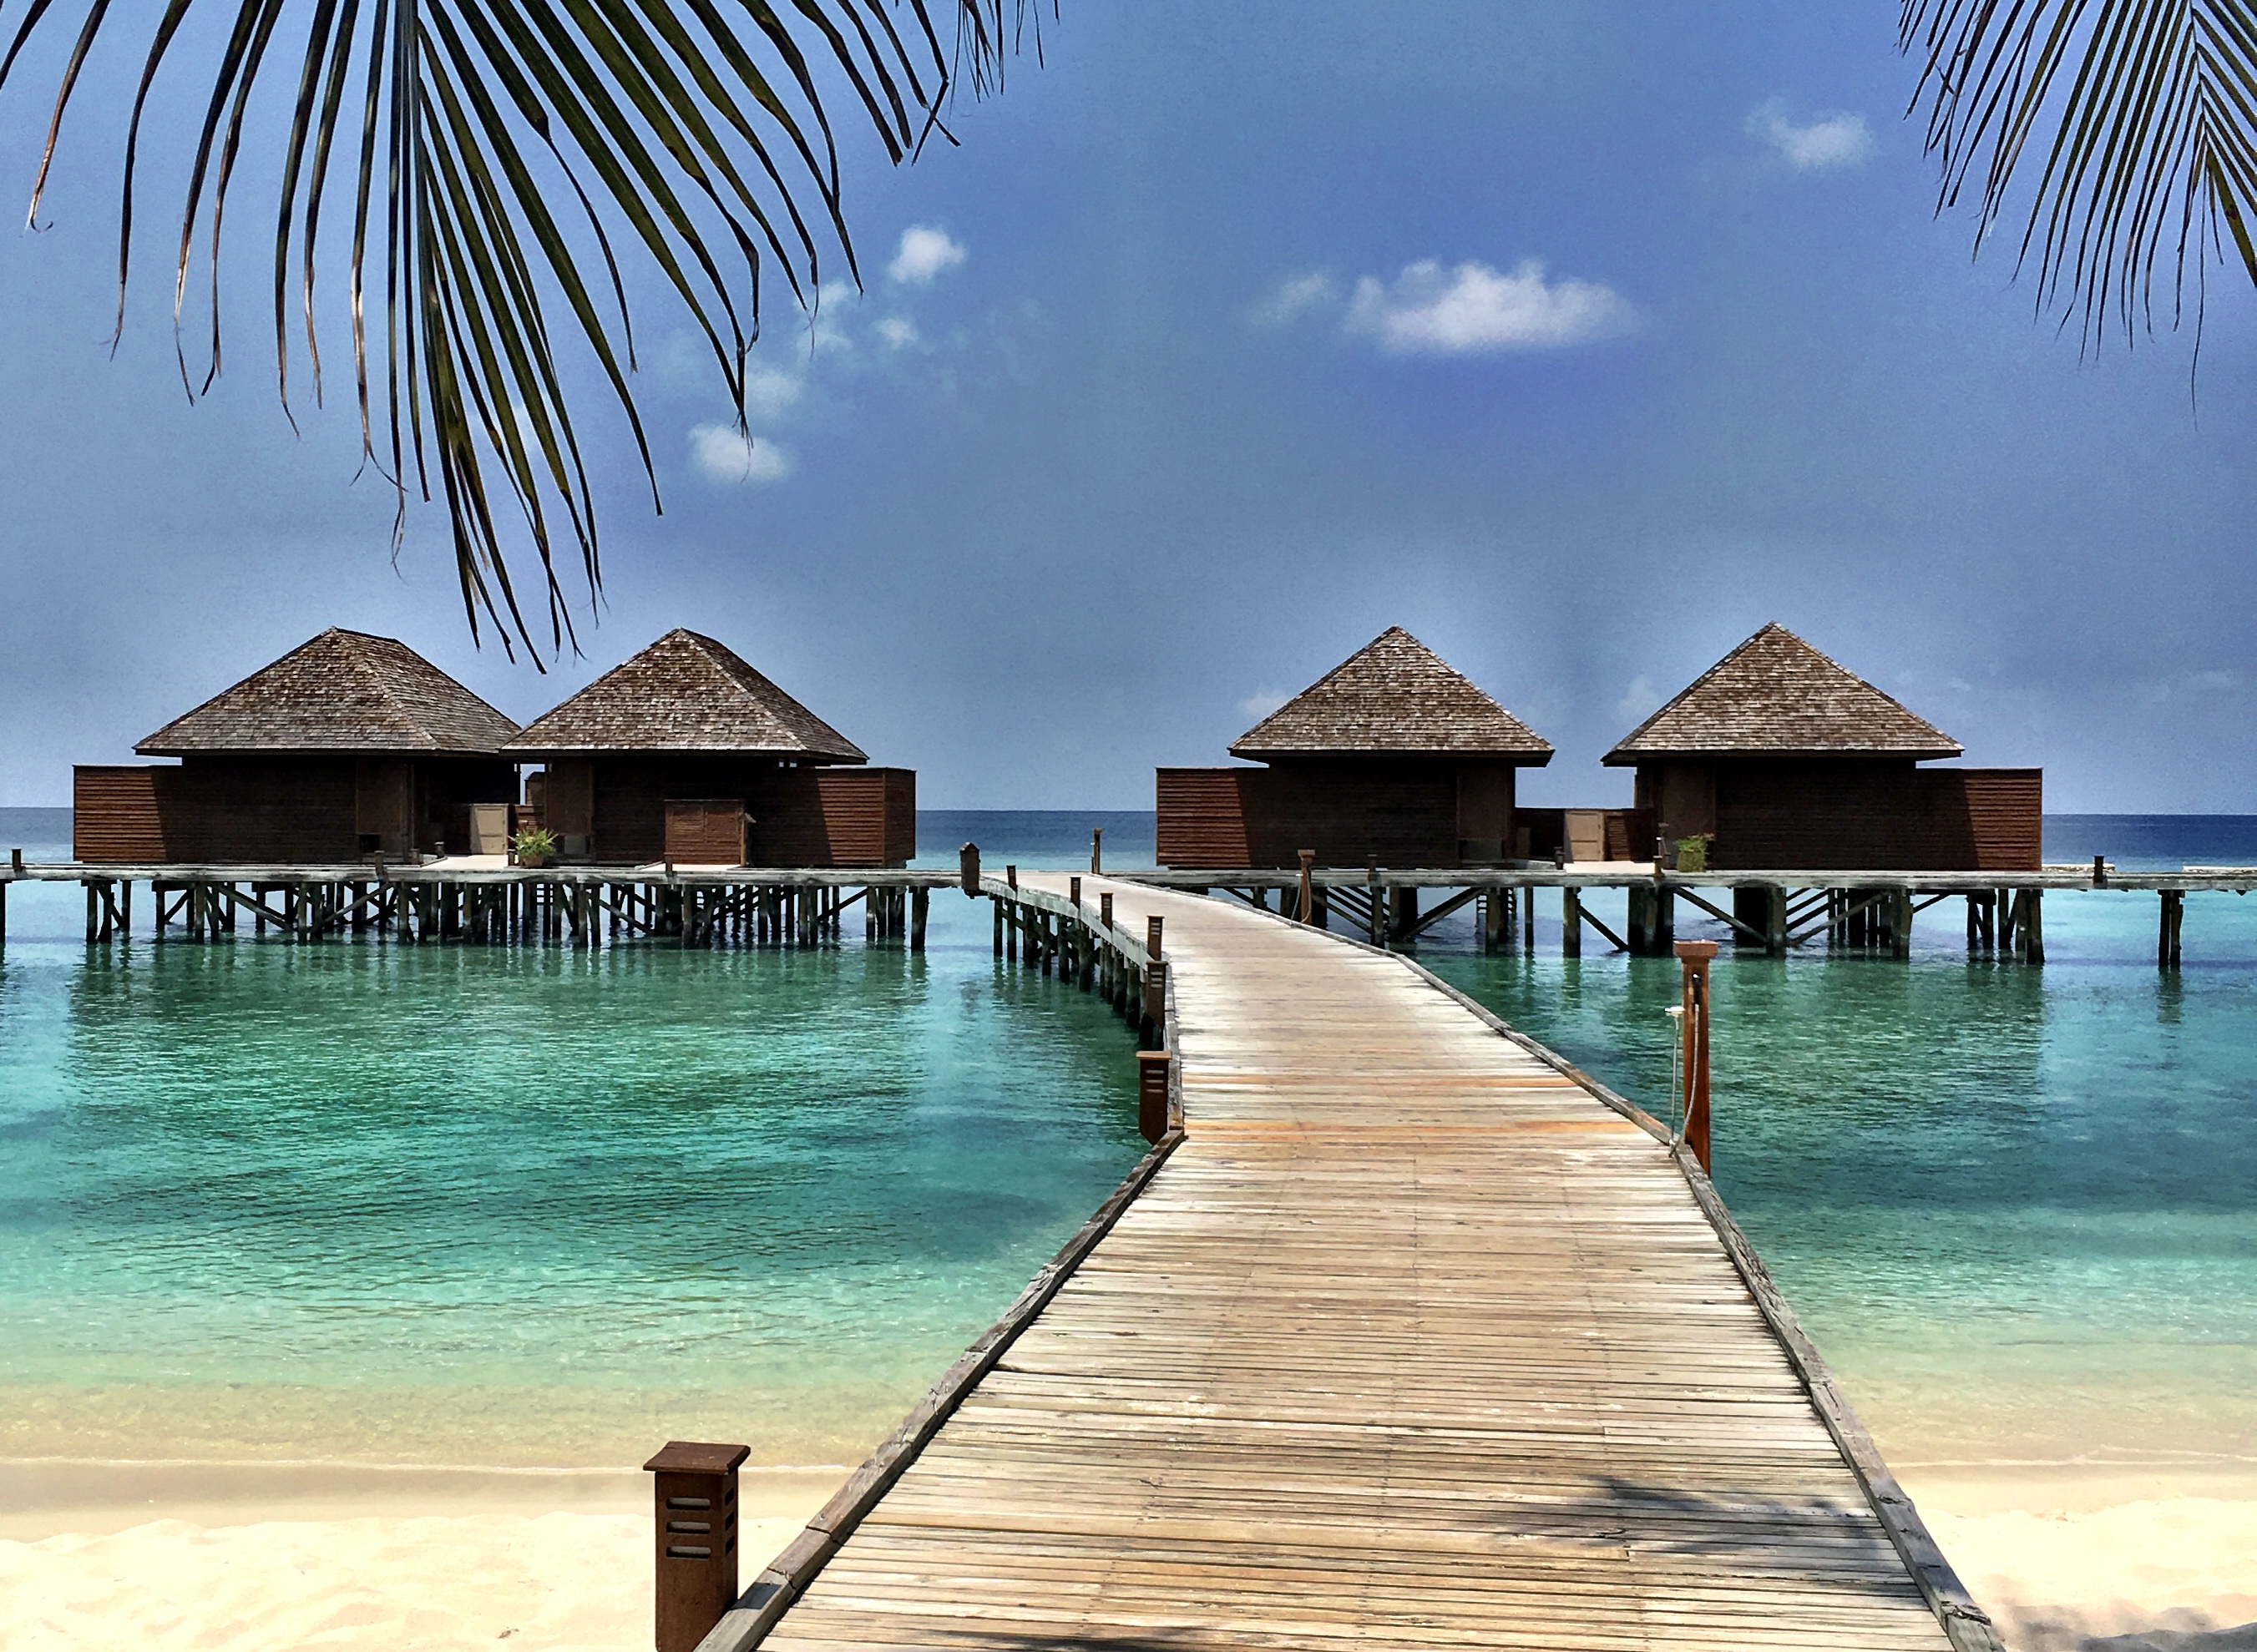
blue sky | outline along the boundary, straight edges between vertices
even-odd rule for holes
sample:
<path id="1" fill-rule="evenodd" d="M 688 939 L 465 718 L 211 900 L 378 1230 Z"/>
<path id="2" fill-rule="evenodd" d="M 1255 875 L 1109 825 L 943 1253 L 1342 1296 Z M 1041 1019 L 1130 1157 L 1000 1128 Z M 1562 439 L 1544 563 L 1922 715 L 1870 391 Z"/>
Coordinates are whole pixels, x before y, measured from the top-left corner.
<path id="1" fill-rule="evenodd" d="M 1971 261 L 1969 217 L 1938 218 L 1889 6 L 1206 6 L 1070 0 L 997 100 L 958 109 L 961 143 L 896 172 L 854 137 L 847 192 L 867 290 L 829 292 L 815 335 L 776 307 L 757 354 L 749 455 L 679 315 L 641 280 L 642 395 L 667 511 L 655 519 L 617 420 L 587 399 L 606 534 L 606 604 L 584 649 L 543 676 L 468 642 L 441 524 L 420 512 L 395 562 L 389 495 L 358 467 L 349 403 L 288 427 L 277 406 L 258 289 L 266 204 L 241 208 L 227 374 L 191 408 L 173 357 L 163 223 L 152 229 L 123 348 L 109 354 L 118 109 L 138 62 L 97 58 L 36 233 L 0 237 L 0 804 L 67 802 L 70 762 L 125 759 L 133 739 L 330 623 L 400 635 L 515 717 L 529 717 L 677 623 L 721 637 L 943 807 L 1150 807 L 1152 766 L 1210 761 L 1258 715 L 1392 623 L 1405 625 L 1560 748 L 1522 795 L 1546 803 L 1625 800 L 1628 781 L 1597 759 L 1645 712 L 1762 623 L 1778 618 L 1956 735 L 1976 764 L 2043 764 L 2055 810 L 2257 810 L 2250 293 L 2215 282 L 2197 384 L 2183 333 L 2085 357 L 2034 310 L 2004 249 Z M 27 187 L 46 112 L 16 90 L 0 106 L 0 157 Z"/>

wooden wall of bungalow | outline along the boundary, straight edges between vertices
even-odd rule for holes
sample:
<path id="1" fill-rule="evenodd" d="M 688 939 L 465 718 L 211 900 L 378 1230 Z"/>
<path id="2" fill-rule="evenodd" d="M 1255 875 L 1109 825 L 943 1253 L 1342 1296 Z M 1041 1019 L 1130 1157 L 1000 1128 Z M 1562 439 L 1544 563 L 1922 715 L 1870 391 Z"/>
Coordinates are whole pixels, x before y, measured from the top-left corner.
<path id="1" fill-rule="evenodd" d="M 1636 805 L 1653 816 L 1659 831 L 1671 841 L 1709 834 L 1708 864 L 1720 870 L 1815 868 L 1902 871 L 2034 871 L 2042 864 L 2042 769 L 2034 768 L 1921 768 L 1909 759 L 1788 754 L 1776 757 L 1699 756 L 1637 764 Z"/>
<path id="2" fill-rule="evenodd" d="M 471 847 L 471 805 L 514 801 L 517 766 L 499 758 L 264 754 L 189 756 L 175 765 L 77 766 L 74 771 L 74 853 L 88 863 L 343 864 L 376 852 L 398 860 L 414 853 L 461 852 Z"/>
<path id="3" fill-rule="evenodd" d="M 1511 851 L 1515 838 L 1515 769 L 1508 764 L 1418 757 L 1340 755 L 1255 766 L 1160 768 L 1157 773 L 1157 859 L 1164 865 L 1192 867 L 1289 867 L 1298 865 L 1298 851 L 1311 848 L 1320 865 L 1447 866 L 1495 863 Z"/>
<path id="4" fill-rule="evenodd" d="M 1157 775 L 1157 861 L 1179 868 L 1296 867 L 1300 849 L 1314 850 L 1317 865 L 1440 868 L 1496 864 L 1504 859 L 1646 859 L 1654 852 L 1655 822 L 1650 811 L 1617 808 L 1582 811 L 1518 806 L 1513 766 L 1420 759 L 1343 759 L 1267 766 L 1160 768 Z M 1589 818 L 1592 841 L 1570 844 L 1570 813 Z"/>
<path id="5" fill-rule="evenodd" d="M 673 863 L 817 867 L 899 866 L 916 857 L 916 775 L 912 770 L 860 766 L 787 766 L 758 754 L 666 752 L 549 757 L 536 794 L 542 824 L 562 839 L 569 858 L 609 864 Z"/>

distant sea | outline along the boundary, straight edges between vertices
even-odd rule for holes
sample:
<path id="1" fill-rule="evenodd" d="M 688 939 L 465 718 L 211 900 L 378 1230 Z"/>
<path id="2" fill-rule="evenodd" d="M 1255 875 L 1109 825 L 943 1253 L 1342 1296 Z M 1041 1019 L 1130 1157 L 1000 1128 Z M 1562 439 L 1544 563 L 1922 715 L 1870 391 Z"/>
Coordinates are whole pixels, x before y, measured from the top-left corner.
<path id="1" fill-rule="evenodd" d="M 16 890 L 0 986 L 0 1455 L 559 1464 L 629 1462 L 670 1433 L 751 1439 L 765 1462 L 844 1462 L 868 1447 L 1111 1187 L 1137 1154 L 1126 1034 L 1081 994 L 994 968 L 980 907 L 943 893 L 923 959 L 859 944 L 817 954 L 708 954 L 632 946 L 598 955 L 356 944 L 84 949 L 75 887 Z M 1967 957 L 1953 902 L 1921 916 L 1913 959 L 1727 957 L 1716 980 L 1716 1180 L 1894 1461 L 2204 1465 L 2257 1462 L 2257 904 L 2225 894 L 2190 899 L 2181 971 L 2154 971 L 2153 895 L 2049 894 L 2043 969 Z M 1420 956 L 1514 1021 L 1658 1112 L 1667 1108 L 1671 962 L 1558 954 L 1557 904 L 1540 900 L 1537 953 L 1481 956 L 1469 922 L 1445 926 Z M 1151 863 L 1150 813 L 929 812 L 919 818 L 927 865 L 976 841 L 987 865 L 1086 866 L 1094 826 L 1111 865 Z M 2138 868 L 2257 862 L 2257 817 L 2050 816 L 2046 858 Z M 40 859 L 65 852 L 68 812 L 0 810 L 0 843 Z"/>

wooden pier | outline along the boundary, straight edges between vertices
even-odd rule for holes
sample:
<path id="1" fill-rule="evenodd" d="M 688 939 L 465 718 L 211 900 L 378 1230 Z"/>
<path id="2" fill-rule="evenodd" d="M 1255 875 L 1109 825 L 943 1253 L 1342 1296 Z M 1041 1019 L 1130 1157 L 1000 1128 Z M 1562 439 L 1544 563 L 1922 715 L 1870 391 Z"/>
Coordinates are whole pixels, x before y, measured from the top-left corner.
<path id="1" fill-rule="evenodd" d="M 1943 1561 L 1700 1169 L 1657 1122 L 1517 1034 L 1406 959 L 1238 905 L 1114 880 L 1044 874 L 985 882 L 1016 954 L 1088 962 L 1062 974 L 1084 985 L 1136 970 L 1159 1000 L 1168 1054 L 1144 1061 L 1169 1084 L 1158 1144 L 1114 1197 L 705 1637 L 700 1652 L 886 1648 L 1408 1647 L 1997 1648 L 1991 1626 Z M 1164 920 L 1161 957 L 1150 957 L 1150 920 Z"/>
<path id="2" fill-rule="evenodd" d="M 1963 901 L 1967 951 L 2035 964 L 2044 963 L 2043 899 L 2047 892 L 2099 890 L 2159 893 L 2158 964 L 2179 968 L 2185 894 L 2257 891 L 2257 867 L 2190 867 L 2178 872 L 2122 873 L 2100 862 L 2019 873 L 1879 871 L 1659 872 L 1642 864 L 1486 869 L 1311 868 L 1305 872 L 1236 868 L 1123 872 L 1115 875 L 1155 888 L 1230 896 L 1256 908 L 1300 916 L 1327 929 L 1336 924 L 1383 950 L 1404 946 L 1470 907 L 1485 949 L 1533 948 L 1538 892 L 1556 892 L 1563 954 L 1581 957 L 1588 930 L 1614 950 L 1645 956 L 1668 956 L 1679 909 L 1723 923 L 1734 944 L 1780 957 L 1810 945 L 1909 957 L 1915 918 L 1950 900 Z M 1618 935 L 1583 904 L 1593 890 L 1621 890 L 1629 898 L 1626 931 Z"/>
<path id="3" fill-rule="evenodd" d="M 137 884 L 148 886 L 145 925 L 152 939 L 219 940 L 240 929 L 304 940 L 367 935 L 401 942 L 594 945 L 656 937 L 690 945 L 811 946 L 839 939 L 851 908 L 861 906 L 866 941 L 922 947 L 929 890 L 959 884 L 960 873 L 941 870 L 570 865 L 539 868 L 445 862 L 331 865 L 23 863 L 0 867 L 0 944 L 5 944 L 7 888 L 15 881 L 83 884 L 89 944 L 131 935 Z M 1875 872 L 1655 872 L 1640 864 L 1486 869 L 1445 868 L 1126 870 L 1113 876 L 1151 888 L 1231 896 L 1251 907 L 1299 917 L 1305 884 L 1308 921 L 1396 950 L 1470 907 L 1485 949 L 1533 948 L 1538 893 L 1556 900 L 1563 954 L 1581 957 L 1588 936 L 1632 955 L 1667 956 L 1680 909 L 1722 922 L 1735 946 L 1780 957 L 1808 946 L 1909 957 L 1914 919 L 1949 900 L 1963 900 L 1969 955 L 2044 962 L 2043 897 L 2048 891 L 2105 890 L 2159 893 L 2157 965 L 2179 969 L 2187 893 L 2257 891 L 2257 869 L 2234 867 L 2123 874 L 2102 864 L 2016 874 Z M 1624 891 L 1629 921 L 1619 935 L 1583 903 L 1591 890 Z"/>
<path id="4" fill-rule="evenodd" d="M 306 941 L 360 936 L 400 943 L 548 944 L 588 948 L 654 938 L 691 947 L 805 948 L 840 940 L 853 907 L 860 907 L 865 942 L 923 950 L 930 891 L 959 882 L 956 873 L 900 869 L 704 868 L 652 866 L 484 866 L 447 863 L 316 865 L 24 864 L 0 870 L 0 942 L 5 942 L 5 893 L 11 882 L 79 883 L 85 889 L 87 942 L 103 945 L 132 935 L 136 886 L 147 886 L 145 930 L 155 941 L 216 942 L 244 933 Z"/>

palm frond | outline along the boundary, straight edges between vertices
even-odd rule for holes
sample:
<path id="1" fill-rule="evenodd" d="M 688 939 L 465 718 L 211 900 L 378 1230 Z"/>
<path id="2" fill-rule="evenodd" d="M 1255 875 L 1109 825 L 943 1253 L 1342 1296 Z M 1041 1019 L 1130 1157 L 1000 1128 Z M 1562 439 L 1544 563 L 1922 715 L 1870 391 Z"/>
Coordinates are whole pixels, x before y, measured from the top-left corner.
<path id="1" fill-rule="evenodd" d="M 192 4 L 216 13 L 209 88 L 184 188 L 173 277 L 176 348 L 183 385 L 193 399 L 220 372 L 222 229 L 237 163 L 259 117 L 252 95 L 272 62 L 294 63 L 275 215 L 272 291 L 278 390 L 292 412 L 293 303 L 301 314 L 308 383 L 318 405 L 323 387 L 315 275 L 331 189 L 352 194 L 346 300 L 364 455 L 397 489 L 396 546 L 412 499 L 443 498 L 468 621 L 541 659 L 544 647 L 512 578 L 507 548 L 521 531 L 538 561 L 548 651 L 572 646 L 574 590 L 594 600 L 603 580 L 595 503 L 550 318 L 586 349 L 622 412 L 658 509 L 656 470 L 632 386 L 636 352 L 619 251 L 638 248 L 692 320 L 743 427 L 747 352 L 759 333 L 765 276 L 803 305 L 819 287 L 831 255 L 859 279 L 841 194 L 838 142 L 821 84 L 833 76 L 895 164 L 915 156 L 960 85 L 984 95 L 1029 21 L 1018 0 L 1009 43 L 999 0 L 167 0 L 148 29 L 125 138 L 119 216 L 118 328 L 124 329 L 145 116 L 152 84 L 187 34 Z M 30 204 L 35 223 L 73 92 L 111 18 L 110 0 L 79 0 Z M 191 366 L 182 330 L 201 245 L 209 279 L 209 333 L 201 374 Z M 0 55 L 0 89 L 57 7 L 32 0 Z M 349 176 L 332 177 L 341 146 L 352 157 Z"/>
<path id="2" fill-rule="evenodd" d="M 2168 290 L 2170 325 L 2182 320 L 2190 272 L 2198 312 L 2211 258 L 2234 263 L 2257 285 L 2257 251 L 2249 228 L 2257 199 L 2257 16 L 2248 0 L 1903 0 L 1901 45 L 1926 60 L 1912 109 L 1928 102 L 1927 145 L 1942 166 L 1939 212 L 1957 205 L 1970 181 L 1979 180 L 1978 250 L 2002 221 L 2018 179 L 2037 166 L 2015 267 L 2034 267 L 2035 301 L 2041 314 L 2058 307 L 2092 346 L 2119 328 L 2127 342 L 2156 324 L 2158 292 Z"/>

